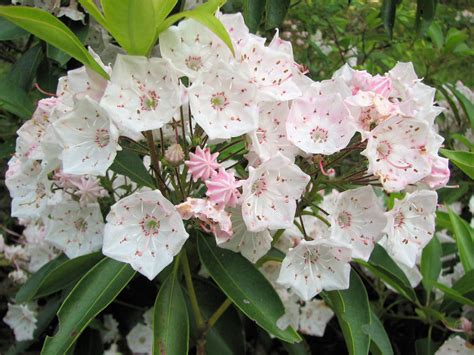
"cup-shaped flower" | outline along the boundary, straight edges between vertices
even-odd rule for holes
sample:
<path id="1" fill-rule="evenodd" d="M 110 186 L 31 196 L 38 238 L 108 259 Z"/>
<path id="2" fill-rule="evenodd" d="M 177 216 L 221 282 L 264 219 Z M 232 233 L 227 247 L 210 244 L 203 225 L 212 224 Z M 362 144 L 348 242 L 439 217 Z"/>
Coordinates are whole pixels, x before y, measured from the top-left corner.
<path id="1" fill-rule="evenodd" d="M 283 261 L 279 277 L 277 282 L 283 286 L 290 287 L 298 296 L 307 301 L 314 297 L 323 290 L 340 290 L 348 288 L 351 268 L 349 263 L 351 259 L 351 248 L 344 244 L 331 240 L 323 239 L 308 241 L 302 240 L 295 248 L 290 250 Z"/>
<path id="2" fill-rule="evenodd" d="M 133 132 L 138 132 L 160 128 L 167 123 L 171 121 L 181 104 L 177 75 L 167 60 L 159 58 L 152 58 L 148 59 L 144 57 L 118 55 L 114 67 L 110 81 L 101 100 L 101 104 L 120 129 L 129 130 Z"/>
<path id="3" fill-rule="evenodd" d="M 16 341 L 20 342 L 21 341 L 30 340 L 34 339 L 33 333 L 37 327 L 37 312 L 33 304 L 19 304 L 17 305 L 8 303 L 8 310 L 3 320 L 8 326 L 13 329 Z"/>
<path id="4" fill-rule="evenodd" d="M 403 200 L 396 200 L 393 208 L 386 213 L 388 222 L 385 231 L 388 237 L 383 241 L 383 245 L 389 254 L 393 259 L 411 268 L 415 265 L 417 257 L 420 256 L 422 250 L 434 235 L 435 227 L 435 216 L 437 201 L 437 192 L 428 190 L 420 190 L 412 193 L 408 193 Z"/>
<path id="5" fill-rule="evenodd" d="M 296 199 L 300 198 L 304 191 L 310 179 L 298 166 L 294 164 L 287 158 L 278 153 L 275 157 L 268 160 L 256 168 L 249 167 L 249 178 L 243 182 L 242 207 L 242 215 L 249 231 L 257 232 L 267 229 L 273 230 L 277 229 L 290 227 L 293 223 L 296 210 Z"/>
<path id="6" fill-rule="evenodd" d="M 115 125 L 110 119 L 108 114 L 94 101 L 88 97 L 79 101 L 74 110 L 66 114 L 61 118 L 53 123 L 54 130 L 62 142 L 63 147 L 62 158 L 62 166 L 65 173 L 81 175 L 84 174 L 99 175 L 103 176 L 113 162 L 118 148 L 118 144 L 119 132 Z"/>
<path id="7" fill-rule="evenodd" d="M 292 104 L 286 124 L 288 139 L 299 148 L 307 153 L 330 155 L 346 147 L 355 133 L 355 128 L 349 111 L 344 104 L 342 97 L 338 94 L 329 94 L 319 97 L 306 97 L 294 100 Z"/>
<path id="8" fill-rule="evenodd" d="M 361 259 L 367 261 L 376 243 L 381 238 L 387 222 L 383 211 L 371 186 L 367 186 L 345 191 L 338 195 L 335 209 L 331 215 L 331 238 L 343 243 L 351 244 L 352 248 L 352 257 Z"/>
<path id="9" fill-rule="evenodd" d="M 173 204 L 164 197 L 158 189 L 153 191 L 137 192 L 120 200 L 112 206 L 107 218 L 104 234 L 103 254 L 116 260 L 130 264 L 133 268 L 151 280 L 168 265 L 173 261 L 173 257 L 178 254 L 188 237 L 181 217 Z"/>

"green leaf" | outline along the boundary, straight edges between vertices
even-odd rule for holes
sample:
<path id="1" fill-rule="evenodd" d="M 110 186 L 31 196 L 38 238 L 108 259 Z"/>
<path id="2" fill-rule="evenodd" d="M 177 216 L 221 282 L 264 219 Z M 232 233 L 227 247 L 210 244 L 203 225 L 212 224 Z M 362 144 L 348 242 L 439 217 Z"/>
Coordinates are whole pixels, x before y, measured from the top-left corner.
<path id="1" fill-rule="evenodd" d="M 71 56 L 63 51 L 47 43 L 47 47 L 46 49 L 47 53 L 47 57 L 54 60 L 61 66 L 65 66 L 71 58 Z M 73 22 L 69 27 L 81 42 L 84 43 L 87 37 L 88 32 L 89 28 L 86 26 L 84 26 L 80 23 Z"/>
<path id="2" fill-rule="evenodd" d="M 473 292 L 474 292 L 474 270 L 470 270 L 472 271 L 467 272 L 454 284 L 452 288 L 456 291 L 463 295 Z"/>
<path id="3" fill-rule="evenodd" d="M 371 342 L 370 349 L 372 354 L 376 355 L 380 354 L 383 355 L 393 355 L 393 349 L 389 338 L 383 324 L 371 308 L 370 312 L 371 322 L 370 327 L 367 333 L 371 337 Z"/>
<path id="4" fill-rule="evenodd" d="M 371 322 L 370 307 L 366 290 L 364 285 L 355 271 L 351 269 L 350 284 L 349 289 L 340 291 L 333 291 L 325 292 L 336 315 L 340 326 L 342 330 L 348 351 L 350 355 L 357 355 L 368 354 L 370 345 L 370 337 L 367 333 L 371 326 Z"/>
<path id="5" fill-rule="evenodd" d="M 449 53 L 450 52 L 454 52 L 456 48 L 459 45 L 464 41 L 468 39 L 469 39 L 469 35 L 455 28 L 450 28 L 446 36 L 445 45 L 445 51 Z"/>
<path id="6" fill-rule="evenodd" d="M 144 186 L 152 188 L 155 188 L 154 182 L 152 176 L 148 172 L 144 165 L 142 160 L 139 155 L 132 151 L 127 149 L 123 149 L 122 151 L 118 151 L 115 159 L 110 169 L 119 174 L 125 175 L 140 186 Z"/>
<path id="7" fill-rule="evenodd" d="M 381 12 L 384 25 L 384 27 L 390 39 L 392 39 L 393 35 L 393 28 L 395 23 L 396 17 L 396 9 L 398 1 L 399 0 L 384 0 L 382 6 L 382 10 Z"/>
<path id="8" fill-rule="evenodd" d="M 70 55 L 91 69 L 108 79 L 108 75 L 100 65 L 96 62 L 92 56 L 86 49 L 77 37 L 67 26 L 54 16 L 45 11 L 36 8 L 23 6 L 0 6 L 0 15 L 39 38 L 47 42 Z"/>
<path id="9" fill-rule="evenodd" d="M 422 281 L 425 288 L 428 292 L 432 289 L 428 281 L 437 281 L 441 271 L 442 265 L 441 261 L 442 253 L 442 249 L 441 244 L 436 236 L 433 236 L 431 240 L 425 247 L 422 252 L 421 263 L 421 273 L 423 277 Z"/>
<path id="10" fill-rule="evenodd" d="M 58 291 L 64 289 L 73 284 L 95 265 L 104 258 L 103 254 L 99 252 L 83 255 L 66 261 L 49 272 L 42 282 L 34 297 L 34 298 L 43 297 Z"/>
<path id="11" fill-rule="evenodd" d="M 304 339 L 301 342 L 292 344 L 282 341 L 282 344 L 286 351 L 287 351 L 288 355 L 310 355 L 311 351 L 309 346 Z"/>
<path id="12" fill-rule="evenodd" d="M 417 0 L 416 17 L 416 26 L 418 34 L 423 34 L 429 27 L 435 16 L 436 6 L 437 0 Z"/>
<path id="13" fill-rule="evenodd" d="M 262 19 L 263 13 L 265 9 L 265 0 L 243 0 L 243 14 L 246 25 L 248 26 L 251 33 L 256 33 L 258 29 Z"/>
<path id="14" fill-rule="evenodd" d="M 34 111 L 34 106 L 32 100 L 28 95 L 26 91 L 15 85 L 10 82 L 8 75 L 3 75 L 5 76 L 0 77 L 0 108 L 9 112 L 21 118 L 27 119 L 31 118 Z"/>
<path id="15" fill-rule="evenodd" d="M 12 40 L 20 38 L 27 35 L 29 33 L 17 26 L 11 22 L 3 18 L 0 18 L 0 41 Z"/>
<path id="16" fill-rule="evenodd" d="M 44 281 L 48 276 L 50 272 L 62 264 L 67 261 L 67 257 L 62 254 L 61 255 L 52 260 L 46 264 L 42 267 L 28 279 L 26 283 L 20 288 L 16 294 L 15 299 L 15 303 L 24 303 L 28 302 L 33 299 L 39 289 Z"/>
<path id="17" fill-rule="evenodd" d="M 62 305 L 58 312 L 59 324 L 59 329 L 53 337 L 46 337 L 41 354 L 61 354 L 66 353 L 89 323 L 104 309 L 111 303 L 135 275 L 135 271 L 127 264 L 122 263 L 109 258 L 104 258 L 82 278 L 69 294 Z"/>
<path id="18" fill-rule="evenodd" d="M 256 322 L 261 327 L 274 336 L 282 340 L 292 343 L 297 342 L 301 340 L 300 336 L 290 327 L 285 330 L 281 330 L 276 324 L 278 319 L 284 314 L 284 308 L 278 295 L 263 275 L 255 268 L 253 264 L 239 254 L 217 247 L 213 239 L 198 233 L 198 252 L 201 261 L 219 287 L 243 313 Z"/>
<path id="19" fill-rule="evenodd" d="M 168 276 L 165 282 L 161 286 L 154 305 L 153 332 L 154 336 L 153 345 L 153 354 L 164 354 L 175 355 L 188 353 L 189 337 L 189 322 L 186 304 L 179 280 L 178 280 L 176 270 Z M 176 258 L 175 263 L 180 261 Z"/>
<path id="20" fill-rule="evenodd" d="M 276 28 L 280 26 L 284 19 L 288 11 L 290 4 L 290 0 L 266 0 L 265 9 L 265 15 L 266 13 L 265 22 L 265 28 L 268 30 Z"/>
<path id="21" fill-rule="evenodd" d="M 19 87 L 27 92 L 30 90 L 33 84 L 39 64 L 40 64 L 43 57 L 43 53 L 40 44 L 34 46 L 27 50 L 13 66 L 8 76 L 9 82 L 13 83 Z"/>
<path id="22" fill-rule="evenodd" d="M 456 241 L 461 262 L 466 273 L 474 269 L 474 247 L 473 228 L 465 221 L 457 215 L 450 209 L 448 209 L 449 216 L 454 230 L 454 234 Z"/>
<path id="23" fill-rule="evenodd" d="M 435 47 L 439 49 L 443 47 L 444 42 L 444 38 L 442 30 L 440 25 L 436 23 L 433 22 L 430 26 L 427 33 L 428 35 L 431 39 Z"/>
<path id="24" fill-rule="evenodd" d="M 462 93 L 458 90 L 457 90 L 455 86 L 451 85 L 449 87 L 452 92 L 455 96 L 459 102 L 469 121 L 472 129 L 474 130 L 474 103 Z"/>
<path id="25" fill-rule="evenodd" d="M 156 24 L 157 28 L 159 27 L 171 12 L 176 5 L 178 1 L 179 0 L 153 0 L 153 4 L 155 12 Z"/>
<path id="26" fill-rule="evenodd" d="M 96 4 L 93 0 L 79 0 L 79 2 L 82 6 L 101 26 L 108 30 L 108 27 L 104 16 L 99 9 Z"/>
<path id="27" fill-rule="evenodd" d="M 416 355 L 434 355 L 436 351 L 439 347 L 439 344 L 435 343 L 429 338 L 422 338 L 416 340 L 415 345 Z"/>
<path id="28" fill-rule="evenodd" d="M 474 152 L 457 151 L 453 151 L 444 149 L 440 149 L 440 152 L 459 168 L 468 176 L 472 179 L 474 179 Z"/>
<path id="29" fill-rule="evenodd" d="M 469 307 L 474 307 L 474 301 L 465 297 L 459 292 L 445 285 L 438 282 L 431 282 L 431 285 L 436 288 L 442 291 L 445 295 L 447 297 L 461 304 L 471 306 Z"/>
<path id="30" fill-rule="evenodd" d="M 148 54 L 155 43 L 156 37 L 156 32 L 152 30 L 157 28 L 155 12 L 154 0 L 102 0 L 101 3 L 104 11 L 104 15 L 108 30 L 124 50 L 125 49 L 129 55 L 140 55 L 144 56 Z"/>
<path id="31" fill-rule="evenodd" d="M 387 283 L 403 296 L 412 302 L 416 302 L 417 300 L 416 294 L 411 286 L 409 281 L 404 273 L 386 252 L 384 248 L 377 244 L 374 249 L 368 262 L 360 260 L 356 260 L 356 262 L 368 268 L 373 273 Z"/>

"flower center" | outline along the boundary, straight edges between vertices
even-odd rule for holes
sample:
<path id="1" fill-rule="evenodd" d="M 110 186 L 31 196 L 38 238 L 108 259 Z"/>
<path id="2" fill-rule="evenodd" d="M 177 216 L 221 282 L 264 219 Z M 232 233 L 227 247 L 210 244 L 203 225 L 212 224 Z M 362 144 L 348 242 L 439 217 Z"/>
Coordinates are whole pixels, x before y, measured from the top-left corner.
<path id="1" fill-rule="evenodd" d="M 158 94 L 154 90 L 150 90 L 146 92 L 145 93 L 145 94 L 141 96 L 140 100 L 141 102 L 141 109 L 147 111 L 155 110 L 157 108 L 160 98 Z"/>
<path id="2" fill-rule="evenodd" d="M 220 92 L 212 95 L 211 100 L 211 106 L 216 110 L 222 111 L 229 103 L 226 96 L 225 96 L 224 92 Z"/>
<path id="3" fill-rule="evenodd" d="M 305 264 L 315 264 L 319 259 L 319 253 L 315 252 L 311 252 L 310 250 L 306 250 L 303 255 L 304 260 Z"/>
<path id="4" fill-rule="evenodd" d="M 80 232 L 84 233 L 87 229 L 88 225 L 84 218 L 80 218 L 74 221 L 74 226 L 78 232 Z"/>
<path id="5" fill-rule="evenodd" d="M 405 218 L 402 212 L 398 212 L 395 217 L 394 220 L 394 226 L 397 228 L 401 227 L 404 223 L 404 220 Z"/>
<path id="6" fill-rule="evenodd" d="M 314 142 L 315 143 L 322 143 L 327 141 L 328 135 L 328 131 L 322 128 L 318 127 L 315 128 L 310 132 L 311 138 Z"/>
<path id="7" fill-rule="evenodd" d="M 378 144 L 376 149 L 379 159 L 386 159 L 390 154 L 392 149 L 390 144 L 387 141 L 383 141 Z"/>
<path id="8" fill-rule="evenodd" d="M 160 226 L 160 222 L 156 217 L 148 215 L 146 215 L 139 223 L 145 236 L 149 237 L 158 234 Z"/>
<path id="9" fill-rule="evenodd" d="M 97 147 L 103 148 L 107 146 L 110 142 L 110 134 L 108 130 L 104 128 L 100 129 L 97 129 L 96 132 L 95 139 L 95 143 L 99 146 Z"/>
<path id="10" fill-rule="evenodd" d="M 189 57 L 185 59 L 185 65 L 190 69 L 194 71 L 198 71 L 203 67 L 203 63 L 201 57 L 199 56 L 189 56 Z"/>
<path id="11" fill-rule="evenodd" d="M 256 196 L 260 196 L 261 194 L 267 190 L 267 185 L 266 180 L 262 177 L 261 177 L 253 183 L 251 190 L 252 194 L 255 194 Z"/>
<path id="12" fill-rule="evenodd" d="M 346 211 L 343 211 L 338 215 L 337 220 L 338 223 L 341 228 L 347 228 L 351 226 L 351 221 L 352 217 L 350 213 Z"/>

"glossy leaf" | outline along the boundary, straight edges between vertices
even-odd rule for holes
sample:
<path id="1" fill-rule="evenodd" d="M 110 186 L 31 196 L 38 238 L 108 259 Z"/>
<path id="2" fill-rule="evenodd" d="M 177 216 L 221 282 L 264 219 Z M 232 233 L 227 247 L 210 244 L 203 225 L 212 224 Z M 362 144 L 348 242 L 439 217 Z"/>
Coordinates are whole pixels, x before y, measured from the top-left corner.
<path id="1" fill-rule="evenodd" d="M 107 25 L 107 29 L 120 45 L 124 49 L 131 55 L 147 55 L 153 46 L 156 39 L 156 33 L 152 30 L 157 28 L 154 0 L 102 0 L 101 2 L 104 12 L 104 17 Z"/>
<path id="2" fill-rule="evenodd" d="M 249 27 L 250 32 L 256 33 L 258 29 L 262 19 L 265 8 L 265 0 L 243 0 L 243 14 L 246 25 Z"/>
<path id="3" fill-rule="evenodd" d="M 348 351 L 350 355 L 359 355 L 368 354 L 370 345 L 370 337 L 367 332 L 371 325 L 370 307 L 366 290 L 364 285 L 355 271 L 351 269 L 350 284 L 349 289 L 345 290 L 325 292 L 330 301 L 331 306 L 337 317 L 340 326 L 342 330 Z"/>
<path id="4" fill-rule="evenodd" d="M 189 341 L 189 322 L 187 308 L 183 293 L 176 272 L 172 272 L 161 286 L 154 305 L 153 332 L 154 336 L 153 345 L 153 354 L 167 354 L 172 355 L 187 354 Z M 175 263 L 180 261 L 176 258 Z"/>
<path id="5" fill-rule="evenodd" d="M 144 165 L 142 160 L 139 155 L 130 150 L 124 149 L 121 151 L 117 152 L 117 155 L 110 169 L 117 173 L 127 176 L 129 178 L 140 186 L 144 186 L 152 188 L 156 188 L 155 187 L 152 176 L 148 172 Z"/>
<path id="6" fill-rule="evenodd" d="M 54 16 L 45 11 L 33 7 L 17 6 L 0 6 L 0 15 L 39 38 L 63 51 L 106 78 L 108 78 L 108 74 L 104 70 L 94 59 L 90 53 L 86 49 L 77 37 L 67 26 Z"/>
<path id="7" fill-rule="evenodd" d="M 282 340 L 292 343 L 302 340 L 297 333 L 290 327 L 285 330 L 281 330 L 276 324 L 278 319 L 284 314 L 284 308 L 278 295 L 266 279 L 255 267 L 252 263 L 239 254 L 217 247 L 213 239 L 200 234 L 198 236 L 198 250 L 200 259 L 203 264 L 219 287 L 232 301 L 242 312 L 252 319 L 261 327 L 274 336 Z"/>
<path id="8" fill-rule="evenodd" d="M 156 25 L 157 27 L 160 26 L 167 17 L 171 12 L 176 5 L 178 1 L 179 0 L 153 0 L 153 4 L 155 13 Z"/>
<path id="9" fill-rule="evenodd" d="M 448 212 L 454 230 L 454 234 L 456 241 L 461 262 L 466 273 L 474 269 L 474 243 L 473 228 L 465 221 L 457 215 L 456 215 L 450 208 Z"/>
<path id="10" fill-rule="evenodd" d="M 422 281 L 424 286 L 427 291 L 431 291 L 431 287 L 428 281 L 437 281 L 441 271 L 442 265 L 441 261 L 442 253 L 442 249 L 441 244 L 435 235 L 431 240 L 425 247 L 422 252 L 421 263 L 421 273 L 423 277 Z"/>
<path id="11" fill-rule="evenodd" d="M 127 264 L 122 263 L 109 258 L 104 258 L 82 278 L 69 294 L 62 305 L 58 312 L 59 324 L 59 329 L 53 337 L 46 337 L 41 354 L 62 354 L 68 351 L 88 324 L 104 309 L 114 300 L 124 287 L 128 284 L 135 274 L 135 271 Z"/>
<path id="12" fill-rule="evenodd" d="M 370 328 L 367 330 L 367 334 L 371 337 L 371 342 L 370 349 L 372 354 L 377 355 L 392 355 L 394 354 L 392 346 L 389 338 L 383 324 L 371 308 L 370 314 L 371 320 Z"/>
<path id="13" fill-rule="evenodd" d="M 444 149 L 440 149 L 440 152 L 459 168 L 468 176 L 472 179 L 474 179 L 474 152 L 457 151 L 453 151 Z"/>
<path id="14" fill-rule="evenodd" d="M 265 22 L 265 27 L 267 30 L 276 28 L 280 26 L 284 19 L 288 11 L 290 4 L 290 0 L 266 0 L 265 9 L 265 15 L 266 13 Z"/>

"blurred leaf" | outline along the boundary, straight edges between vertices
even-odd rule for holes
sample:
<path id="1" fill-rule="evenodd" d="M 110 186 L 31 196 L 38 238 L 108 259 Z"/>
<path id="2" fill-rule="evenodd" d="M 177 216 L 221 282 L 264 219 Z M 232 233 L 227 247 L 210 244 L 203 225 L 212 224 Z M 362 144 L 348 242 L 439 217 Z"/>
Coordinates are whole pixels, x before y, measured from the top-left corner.
<path id="1" fill-rule="evenodd" d="M 459 102 L 469 121 L 472 129 L 474 130 L 474 103 L 457 89 L 454 85 L 449 86 L 449 87 L 452 92 L 456 97 Z"/>
<path id="2" fill-rule="evenodd" d="M 439 49 L 443 47 L 444 42 L 444 38 L 442 30 L 440 25 L 434 22 L 430 25 L 430 26 L 427 32 L 428 35 L 431 39 L 435 47 Z"/>
<path id="3" fill-rule="evenodd" d="M 396 9 L 398 1 L 399 0 L 384 0 L 382 4 L 382 11 L 381 11 L 384 27 L 390 39 L 392 39 L 393 33 L 393 28 L 395 23 L 396 17 Z"/>
<path id="4" fill-rule="evenodd" d="M 440 211 L 436 211 L 436 224 L 437 230 L 447 229 L 450 233 L 454 233 L 454 229 L 453 229 L 449 215 L 447 212 Z"/>
<path id="5" fill-rule="evenodd" d="M 30 276 L 26 283 L 20 288 L 16 294 L 15 299 L 15 303 L 25 303 L 33 299 L 34 296 L 37 292 L 41 286 L 41 285 L 48 276 L 50 272 L 62 264 L 67 261 L 67 257 L 63 253 L 43 266 L 36 272 Z"/>
<path id="6" fill-rule="evenodd" d="M 161 286 L 155 301 L 153 315 L 153 354 L 163 354 L 176 355 L 188 353 L 189 339 L 189 322 L 186 304 L 176 270 L 170 274 L 166 280 Z M 174 262 L 178 263 L 180 259 L 176 258 Z"/>
<path id="7" fill-rule="evenodd" d="M 132 181 L 136 183 L 140 186 L 144 186 L 149 187 L 153 189 L 155 188 L 154 182 L 152 176 L 148 172 L 144 165 L 142 160 L 138 154 L 125 148 L 121 151 L 118 151 L 115 159 L 110 169 L 115 172 L 129 177 Z"/>
<path id="8" fill-rule="evenodd" d="M 392 348 L 391 343 L 383 324 L 371 308 L 370 313 L 371 320 L 370 327 L 367 332 L 371 339 L 371 343 L 370 348 L 371 353 L 375 355 L 393 355 L 394 353 Z"/>
<path id="9" fill-rule="evenodd" d="M 288 11 L 290 4 L 290 0 L 266 0 L 265 9 L 265 28 L 268 30 L 273 29 L 279 27 L 282 23 Z"/>
<path id="10" fill-rule="evenodd" d="M 461 295 L 465 295 L 469 293 L 474 292 L 474 270 L 470 270 L 470 271 L 465 273 L 459 280 L 455 282 L 452 288 L 456 291 L 460 293 Z"/>
<path id="11" fill-rule="evenodd" d="M 466 273 L 474 269 L 474 237 L 473 228 L 465 221 L 457 215 L 450 209 L 448 209 L 449 216 L 454 230 L 454 234 L 456 241 L 461 262 Z"/>
<path id="12" fill-rule="evenodd" d="M 20 88 L 28 92 L 31 88 L 35 79 L 37 69 L 43 58 L 43 54 L 42 49 L 40 44 L 37 44 L 26 51 L 18 60 L 13 66 L 8 76 L 9 81 Z"/>
<path id="13" fill-rule="evenodd" d="M 424 33 L 429 27 L 435 16 L 437 0 L 417 0 L 416 17 L 416 25 L 417 31 L 420 35 Z"/>
<path id="14" fill-rule="evenodd" d="M 30 32 L 39 38 L 62 50 L 101 75 L 105 78 L 108 78 L 108 74 L 104 70 L 94 59 L 90 53 L 85 48 L 81 42 L 67 26 L 54 16 L 42 10 L 30 7 L 20 6 L 0 6 L 0 16 L 4 16 L 8 20 Z"/>
<path id="15" fill-rule="evenodd" d="M 443 292 L 445 296 L 463 305 L 467 305 L 471 307 L 474 307 L 474 301 L 465 297 L 460 293 L 452 288 L 438 282 L 430 282 L 431 286 L 435 287 Z"/>
<path id="16" fill-rule="evenodd" d="M 301 342 L 292 344 L 282 341 L 281 342 L 286 351 L 287 351 L 288 355 L 311 355 L 311 351 L 309 346 L 307 342 L 303 339 Z"/>
<path id="17" fill-rule="evenodd" d="M 114 0 L 100 0 L 104 11 L 104 16 L 108 30 L 122 48 L 126 50 L 128 54 L 145 56 L 149 53 L 156 41 L 156 33 L 153 29 L 157 29 L 154 0 L 122 0 L 118 1 Z"/>
<path id="18" fill-rule="evenodd" d="M 422 339 L 417 339 L 415 343 L 416 355 L 434 355 L 439 346 L 438 344 L 433 342 L 431 339 L 427 338 L 420 338 Z"/>
<path id="19" fill-rule="evenodd" d="M 367 293 L 364 285 L 355 271 L 351 269 L 350 284 L 349 289 L 345 290 L 325 292 L 330 301 L 331 306 L 337 317 L 340 326 L 342 330 L 348 351 L 350 355 L 357 355 L 368 354 L 370 345 L 370 337 L 367 333 L 371 327 L 371 321 L 370 308 Z"/>
<path id="20" fill-rule="evenodd" d="M 459 151 L 455 151 L 444 149 L 440 149 L 441 154 L 445 156 L 468 176 L 472 179 L 474 179 L 474 153 L 472 152 Z"/>
<path id="21" fill-rule="evenodd" d="M 233 302 L 241 311 L 272 335 L 282 340 L 292 343 L 297 342 L 301 340 L 300 336 L 290 326 L 285 330 L 281 330 L 276 324 L 278 319 L 284 314 L 284 308 L 278 295 L 270 284 L 255 266 L 241 255 L 218 247 L 215 244 L 214 239 L 198 233 L 198 250 L 200 259 L 203 264 L 219 287 Z"/>
<path id="22" fill-rule="evenodd" d="M 30 119 L 34 111 L 34 106 L 32 100 L 28 95 L 26 91 L 15 85 L 10 82 L 8 74 L 0 77 L 0 108 L 5 110 L 21 118 L 26 119 Z"/>
<path id="23" fill-rule="evenodd" d="M 455 28 L 450 28 L 446 36 L 445 45 L 445 51 L 449 53 L 454 51 L 456 47 L 464 41 L 468 39 L 469 37 L 467 34 Z"/>
<path id="24" fill-rule="evenodd" d="M 27 35 L 29 33 L 28 32 L 17 26 L 4 18 L 0 18 L 0 41 L 12 40 L 20 38 Z"/>
<path id="25" fill-rule="evenodd" d="M 59 328 L 53 337 L 46 337 L 41 354 L 63 354 L 71 347 L 88 324 L 104 309 L 111 303 L 135 275 L 135 271 L 127 264 L 122 263 L 109 258 L 104 258 L 82 278 L 69 294 L 62 305 L 58 312 L 59 324 Z"/>
<path id="26" fill-rule="evenodd" d="M 441 261 L 442 251 L 441 244 L 436 236 L 433 236 L 430 242 L 424 247 L 422 251 L 421 264 L 421 273 L 423 277 L 422 281 L 425 288 L 428 292 L 432 289 L 429 281 L 437 281 L 441 271 L 442 265 Z"/>
<path id="27" fill-rule="evenodd" d="M 265 7 L 265 0 L 243 0 L 243 14 L 246 25 L 249 27 L 250 32 L 256 33 L 260 25 Z"/>
<path id="28" fill-rule="evenodd" d="M 455 133 L 451 135 L 452 138 L 457 140 L 465 146 L 470 150 L 474 150 L 474 143 L 468 138 L 461 134 Z"/>

